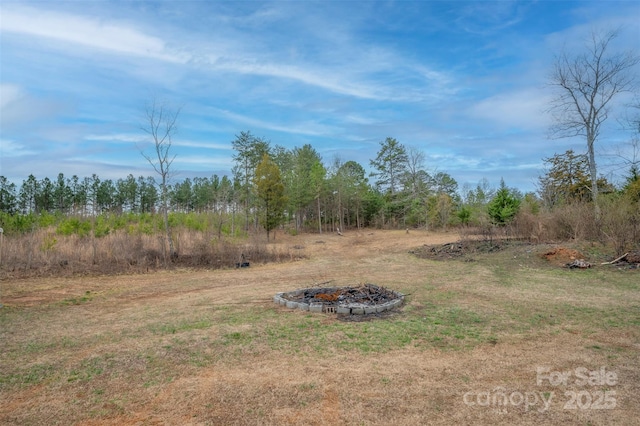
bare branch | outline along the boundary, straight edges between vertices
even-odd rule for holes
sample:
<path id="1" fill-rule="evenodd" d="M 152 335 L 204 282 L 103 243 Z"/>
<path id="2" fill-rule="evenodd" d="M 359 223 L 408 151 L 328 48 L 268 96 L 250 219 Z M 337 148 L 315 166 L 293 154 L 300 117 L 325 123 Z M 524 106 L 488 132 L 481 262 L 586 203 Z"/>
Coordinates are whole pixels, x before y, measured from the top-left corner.
<path id="1" fill-rule="evenodd" d="M 549 82 L 556 92 L 556 96 L 552 101 L 549 109 L 555 121 L 550 129 L 552 137 L 562 138 L 567 137 L 582 136 L 586 138 L 592 186 L 593 199 L 597 202 L 597 173 L 595 161 L 594 146 L 599 137 L 602 124 L 609 118 L 611 102 L 620 93 L 633 91 L 636 87 L 636 76 L 632 70 L 640 61 L 640 57 L 634 52 L 611 53 L 610 44 L 619 34 L 618 29 L 601 33 L 594 31 L 583 53 L 572 56 L 565 51 L 556 58 Z"/>
<path id="2" fill-rule="evenodd" d="M 148 154 L 142 151 L 141 154 L 153 168 L 160 178 L 161 200 L 165 227 L 167 234 L 167 239 L 169 246 L 169 253 L 172 257 L 176 254 L 174 250 L 168 219 L 168 190 L 167 185 L 172 175 L 173 170 L 172 165 L 176 157 L 176 154 L 171 155 L 172 139 L 177 129 L 177 119 L 180 112 L 180 107 L 174 111 L 167 108 L 164 104 L 160 104 L 154 99 L 150 105 L 146 108 L 146 123 L 141 129 L 150 136 L 154 146 L 154 150 L 153 154 Z"/>

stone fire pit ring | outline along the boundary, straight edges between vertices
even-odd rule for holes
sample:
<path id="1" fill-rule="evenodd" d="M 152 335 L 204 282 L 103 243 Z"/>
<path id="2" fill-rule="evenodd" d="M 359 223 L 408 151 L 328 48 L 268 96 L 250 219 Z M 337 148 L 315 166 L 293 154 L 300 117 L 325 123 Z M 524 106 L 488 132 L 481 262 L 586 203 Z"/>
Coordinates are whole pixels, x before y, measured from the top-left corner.
<path id="1" fill-rule="evenodd" d="M 404 301 L 405 295 L 399 292 L 391 290 L 372 284 L 366 284 L 356 287 L 333 287 L 300 289 L 289 292 L 277 293 L 273 298 L 274 303 L 292 309 L 296 309 L 318 313 L 334 313 L 340 315 L 361 315 L 381 313 L 401 306 Z"/>

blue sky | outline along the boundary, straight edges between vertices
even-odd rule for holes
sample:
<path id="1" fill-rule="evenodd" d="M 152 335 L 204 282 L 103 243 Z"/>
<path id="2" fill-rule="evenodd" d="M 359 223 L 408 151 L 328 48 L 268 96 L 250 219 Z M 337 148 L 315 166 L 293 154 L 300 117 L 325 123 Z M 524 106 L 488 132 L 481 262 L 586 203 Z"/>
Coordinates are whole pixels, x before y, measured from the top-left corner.
<path id="1" fill-rule="evenodd" d="M 571 149 L 585 152 L 583 139 L 548 139 L 549 115 L 544 112 L 552 95 L 546 84 L 554 55 L 564 49 L 579 49 L 592 30 L 622 27 L 614 49 L 640 49 L 640 3 L 633 1 L 479 1 L 475 2 L 423 1 L 224 2 L 204 1 L 1 1 L 0 6 L 0 174 L 19 184 L 29 175 L 54 178 L 59 173 L 84 177 L 95 173 L 102 179 L 155 174 L 140 152 L 150 146 L 142 127 L 146 105 L 155 98 L 181 110 L 174 145 L 176 178 L 230 174 L 235 134 L 245 130 L 288 148 L 311 144 L 329 165 L 335 158 L 357 161 L 367 168 L 385 137 L 393 137 L 406 146 L 414 146 L 426 153 L 426 170 L 450 173 L 459 183 L 474 186 L 483 178 L 496 187 L 503 176 L 507 185 L 530 191 L 542 171 L 542 158 Z M 600 170 L 616 179 L 623 171 L 616 167 L 616 154 L 627 148 L 630 137 L 615 119 L 610 119 L 597 149 Z"/>

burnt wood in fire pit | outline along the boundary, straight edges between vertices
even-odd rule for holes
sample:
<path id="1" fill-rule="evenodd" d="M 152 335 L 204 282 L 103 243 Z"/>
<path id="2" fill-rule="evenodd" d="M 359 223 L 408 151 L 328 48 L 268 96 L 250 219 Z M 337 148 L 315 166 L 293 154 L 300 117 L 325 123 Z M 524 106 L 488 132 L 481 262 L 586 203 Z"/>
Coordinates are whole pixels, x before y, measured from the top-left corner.
<path id="1" fill-rule="evenodd" d="M 402 304 L 404 298 L 404 294 L 372 284 L 366 284 L 355 287 L 306 288 L 286 293 L 279 293 L 274 296 L 274 302 L 293 309 L 300 309 L 315 312 L 321 312 L 343 314 L 365 314 L 378 313 L 392 309 Z"/>

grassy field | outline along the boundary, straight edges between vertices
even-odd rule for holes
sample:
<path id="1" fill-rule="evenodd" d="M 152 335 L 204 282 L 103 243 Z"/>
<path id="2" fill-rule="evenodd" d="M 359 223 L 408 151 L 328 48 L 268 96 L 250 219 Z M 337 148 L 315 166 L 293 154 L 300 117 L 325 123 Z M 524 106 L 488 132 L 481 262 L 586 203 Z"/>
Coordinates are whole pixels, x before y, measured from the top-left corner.
<path id="1" fill-rule="evenodd" d="M 640 424 L 640 271 L 599 265 L 589 270 L 569 270 L 549 263 L 538 255 L 545 247 L 518 245 L 499 252 L 474 254 L 472 259 L 437 261 L 418 258 L 408 252 L 425 244 L 439 244 L 457 240 L 458 235 L 420 232 L 369 231 L 336 235 L 278 236 L 277 247 L 298 254 L 299 261 L 281 264 L 256 265 L 238 270 L 182 270 L 144 275 L 6 280 L 1 283 L 0 340 L 0 424 L 13 425 L 159 425 L 292 425 L 557 424 Z M 408 294 L 404 307 L 391 315 L 366 321 L 345 321 L 329 315 L 291 311 L 272 303 L 274 293 L 330 282 L 332 287 L 369 282 Z"/>

